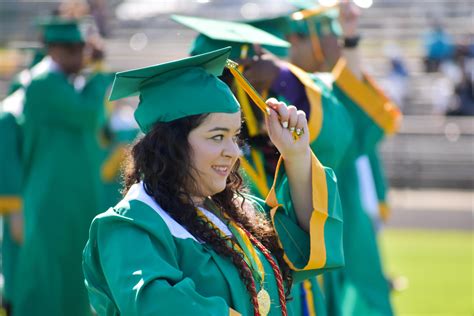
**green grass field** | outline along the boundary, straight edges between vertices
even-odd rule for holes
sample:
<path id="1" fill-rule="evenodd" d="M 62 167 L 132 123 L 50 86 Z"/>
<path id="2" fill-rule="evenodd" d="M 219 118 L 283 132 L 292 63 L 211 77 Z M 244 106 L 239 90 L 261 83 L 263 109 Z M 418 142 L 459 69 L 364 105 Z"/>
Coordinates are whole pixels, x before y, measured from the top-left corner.
<path id="1" fill-rule="evenodd" d="M 409 285 L 405 291 L 393 294 L 393 302 L 398 316 L 423 316 L 427 315 L 440 316 L 474 316 L 474 268 L 473 264 L 474 248 L 474 234 L 470 232 L 458 232 L 415 230 L 385 230 L 381 235 L 380 239 L 386 272 L 392 276 L 404 276 L 408 278 Z"/>

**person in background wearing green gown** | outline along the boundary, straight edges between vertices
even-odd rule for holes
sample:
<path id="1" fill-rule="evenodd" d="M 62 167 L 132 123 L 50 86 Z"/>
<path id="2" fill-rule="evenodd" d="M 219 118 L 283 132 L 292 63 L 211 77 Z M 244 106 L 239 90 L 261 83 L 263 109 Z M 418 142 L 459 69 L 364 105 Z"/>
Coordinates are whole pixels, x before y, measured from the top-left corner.
<path id="1" fill-rule="evenodd" d="M 96 215 L 100 197 L 98 132 L 105 91 L 101 77 L 91 76 L 87 78 L 78 75 L 83 66 L 84 40 L 76 21 L 52 18 L 41 22 L 47 55 L 31 72 L 31 81 L 23 90 L 21 98 L 21 140 L 20 144 L 21 192 L 24 220 L 23 243 L 20 250 L 13 293 L 13 315 L 92 315 L 81 271 L 81 252 L 87 240 L 88 228 L 92 219 Z"/>
<path id="2" fill-rule="evenodd" d="M 227 85 L 217 78 L 222 72 L 230 52 L 229 47 L 187 58 L 139 69 L 117 73 L 110 98 L 114 100 L 139 93 L 141 99 L 134 116 L 144 135 L 133 147 L 125 176 L 126 195 L 122 201 L 94 219 L 83 257 L 83 267 L 91 302 L 99 315 L 295 315 L 287 299 L 293 283 L 342 266 L 340 209 L 335 176 L 331 169 L 323 167 L 309 148 L 309 134 L 305 114 L 294 107 L 272 99 L 261 103 L 270 137 L 281 154 L 273 186 L 265 201 L 245 193 L 239 169 L 241 117 L 240 106 Z"/>
<path id="3" fill-rule="evenodd" d="M 340 19 L 344 38 L 341 50 L 337 43 L 337 11 L 320 6 L 314 1 L 294 1 L 299 10 L 290 16 L 290 28 L 283 33 L 288 41 L 292 44 L 289 57 L 291 62 L 309 72 L 320 88 L 329 92 L 345 107 L 354 127 L 350 146 L 345 161 L 350 162 L 334 169 L 338 176 L 344 215 L 344 249 L 346 264 L 344 269 L 324 276 L 329 315 L 392 315 L 388 284 L 383 272 L 375 234 L 375 227 L 364 210 L 363 197 L 367 192 L 361 190 L 360 183 L 363 179 L 373 181 L 371 173 L 363 173 L 360 167 L 365 163 L 368 170 L 366 155 L 372 155 L 383 136 L 394 133 L 399 125 L 400 113 L 394 104 L 380 91 L 371 78 L 361 71 L 359 53 L 356 48 L 359 40 L 357 29 L 359 12 L 356 8 L 345 1 L 340 6 Z M 270 73 L 254 65 L 253 73 Z M 293 74 L 298 77 L 299 73 L 290 67 Z M 377 203 L 375 193 L 371 198 Z M 268 25 L 261 26 L 268 31 Z M 321 73 L 321 71 L 332 71 L 329 73 Z M 251 82 L 251 74 L 247 73 Z"/>

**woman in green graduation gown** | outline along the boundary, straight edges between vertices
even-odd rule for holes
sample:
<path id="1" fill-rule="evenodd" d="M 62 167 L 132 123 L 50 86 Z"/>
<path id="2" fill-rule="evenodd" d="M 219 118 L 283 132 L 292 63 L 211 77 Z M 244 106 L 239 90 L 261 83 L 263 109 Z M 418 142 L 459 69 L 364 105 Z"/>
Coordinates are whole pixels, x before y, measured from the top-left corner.
<path id="1" fill-rule="evenodd" d="M 127 194 L 120 203 L 94 219 L 84 254 L 83 268 L 92 305 L 100 315 L 292 315 L 291 305 L 286 304 L 292 284 L 317 274 L 322 270 L 340 267 L 343 262 L 340 242 L 342 225 L 340 218 L 339 200 L 333 172 L 321 165 L 309 148 L 307 124 L 304 113 L 273 99 L 267 101 L 266 125 L 272 140 L 281 153 L 273 186 L 265 202 L 244 193 L 240 176 L 238 139 L 241 126 L 240 106 L 227 86 L 215 76 L 220 75 L 228 57 L 230 48 L 219 50 L 172 62 L 117 74 L 112 90 L 111 100 L 139 93 L 141 99 L 134 116 L 145 136 L 133 147 L 126 177 Z M 290 128 L 298 128 L 301 132 L 296 135 Z"/>

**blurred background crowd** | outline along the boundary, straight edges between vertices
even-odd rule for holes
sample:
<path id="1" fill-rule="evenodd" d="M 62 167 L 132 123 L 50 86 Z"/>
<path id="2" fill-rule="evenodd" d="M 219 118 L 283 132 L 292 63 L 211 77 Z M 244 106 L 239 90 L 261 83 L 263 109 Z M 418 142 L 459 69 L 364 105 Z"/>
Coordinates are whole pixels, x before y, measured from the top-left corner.
<path id="1" fill-rule="evenodd" d="M 383 162 L 390 187 L 389 196 L 392 215 L 381 231 L 380 240 L 386 272 L 396 280 L 394 302 L 398 315 L 473 315 L 474 311 L 474 245 L 473 235 L 474 129 L 474 4 L 469 0 L 376 0 L 361 2 L 365 6 L 360 19 L 362 67 L 378 81 L 386 93 L 400 108 L 405 116 L 398 134 L 384 141 L 381 147 Z M 290 10 L 285 0 L 128 0 L 12 1 L 0 0 L 0 101 L 8 96 L 14 76 L 29 66 L 40 43 L 39 36 L 35 22 L 38 17 L 54 14 L 72 18 L 84 18 L 88 20 L 86 32 L 90 69 L 98 65 L 113 72 L 155 64 L 187 56 L 190 43 L 197 33 L 170 20 L 169 15 L 174 13 L 227 20 L 250 20 L 279 15 Z M 110 118 L 110 126 L 128 126 L 133 109 L 128 100 L 116 105 Z"/>

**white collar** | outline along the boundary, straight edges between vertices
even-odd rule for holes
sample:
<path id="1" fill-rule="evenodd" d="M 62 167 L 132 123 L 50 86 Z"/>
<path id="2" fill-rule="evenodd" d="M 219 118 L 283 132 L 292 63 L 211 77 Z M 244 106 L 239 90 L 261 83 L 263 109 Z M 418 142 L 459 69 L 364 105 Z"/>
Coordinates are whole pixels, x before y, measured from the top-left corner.
<path id="1" fill-rule="evenodd" d="M 132 185 L 128 192 L 122 201 L 119 205 L 123 202 L 127 203 L 132 200 L 136 200 L 140 201 L 144 203 L 153 209 L 163 220 L 174 237 L 182 239 L 190 238 L 200 243 L 197 238 L 192 235 L 187 229 L 177 222 L 164 210 L 161 207 L 151 196 L 147 194 L 145 190 L 142 182 Z M 200 209 L 208 219 L 210 221 L 220 229 L 228 236 L 232 235 L 231 231 L 228 228 L 218 217 L 206 209 L 200 208 Z"/>

